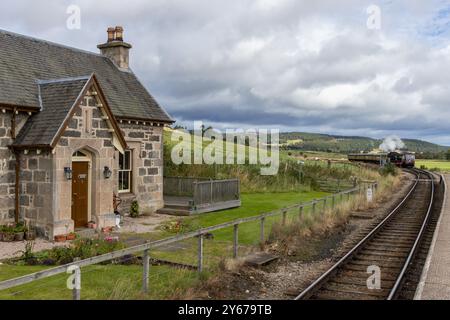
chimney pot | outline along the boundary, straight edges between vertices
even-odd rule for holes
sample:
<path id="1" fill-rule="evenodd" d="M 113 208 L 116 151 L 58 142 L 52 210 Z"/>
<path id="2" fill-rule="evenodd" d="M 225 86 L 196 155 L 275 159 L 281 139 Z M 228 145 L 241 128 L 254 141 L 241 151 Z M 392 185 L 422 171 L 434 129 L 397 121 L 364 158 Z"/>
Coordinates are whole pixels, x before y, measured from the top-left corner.
<path id="1" fill-rule="evenodd" d="M 100 50 L 103 55 L 113 61 L 120 69 L 129 70 L 129 52 L 132 47 L 131 45 L 123 41 L 123 27 L 118 26 L 114 28 L 113 27 L 107 28 L 108 35 L 108 39 L 106 43 L 97 46 Z"/>
<path id="2" fill-rule="evenodd" d="M 108 35 L 108 42 L 111 42 L 115 40 L 115 28 L 111 27 L 110 28 L 109 27 L 107 31 Z"/>
<path id="3" fill-rule="evenodd" d="M 123 34 L 124 30 L 123 27 L 119 26 L 118 25 L 115 29 L 115 40 L 119 41 L 123 41 Z"/>

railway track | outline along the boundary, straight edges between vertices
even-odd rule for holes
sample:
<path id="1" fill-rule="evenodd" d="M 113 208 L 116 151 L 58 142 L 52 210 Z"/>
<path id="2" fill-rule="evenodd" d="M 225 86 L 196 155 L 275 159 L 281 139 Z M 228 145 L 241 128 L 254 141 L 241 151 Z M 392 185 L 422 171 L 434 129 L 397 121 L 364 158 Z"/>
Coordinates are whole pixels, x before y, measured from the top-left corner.
<path id="1" fill-rule="evenodd" d="M 332 267 L 298 296 L 295 300 L 386 300 L 410 298 L 413 285 L 419 271 L 424 252 L 428 250 L 427 245 L 436 218 L 433 214 L 433 206 L 435 195 L 435 187 L 433 177 L 430 173 L 419 170 L 412 171 L 416 176 L 416 181 L 400 204 L 392 211 L 365 237 Z M 379 272 L 379 282 L 377 282 L 377 272 Z"/>

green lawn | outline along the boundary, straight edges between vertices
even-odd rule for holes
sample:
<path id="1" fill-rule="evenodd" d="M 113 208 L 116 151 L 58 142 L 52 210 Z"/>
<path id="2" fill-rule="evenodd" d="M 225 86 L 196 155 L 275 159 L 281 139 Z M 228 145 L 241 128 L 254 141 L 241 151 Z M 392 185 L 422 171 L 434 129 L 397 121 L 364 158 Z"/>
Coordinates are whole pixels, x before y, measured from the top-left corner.
<path id="1" fill-rule="evenodd" d="M 137 265 L 128 266 L 116 265 L 97 265 L 82 268 L 82 275 L 81 298 L 89 300 L 101 300 L 112 299 L 116 300 L 137 299 L 162 299 L 172 294 L 176 288 L 186 288 L 195 284 L 199 280 L 195 271 L 177 270 L 164 266 L 152 266 L 149 283 L 150 295 L 143 295 L 141 292 L 142 274 L 142 267 Z M 67 288 L 66 284 L 68 277 L 65 273 L 45 279 L 39 280 L 29 284 L 6 290 L 0 291 L 0 300 L 70 300 L 72 297 L 72 291 Z M 0 265 L 0 281 L 6 279 L 39 271 L 45 269 L 41 267 L 19 266 L 14 266 Z"/>
<path id="2" fill-rule="evenodd" d="M 179 270 L 165 266 L 151 267 L 150 294 L 145 296 L 140 293 L 142 267 L 137 265 L 128 266 L 116 265 L 96 265 L 82 269 L 82 299 L 163 299 L 169 297 L 177 290 L 183 290 L 198 282 L 198 276 L 195 271 Z M 323 197 L 328 194 L 321 192 L 288 192 L 290 193 L 248 194 L 242 194 L 242 207 L 234 209 L 200 215 L 195 217 L 186 218 L 193 227 L 198 228 L 210 226 L 246 217 L 254 216 L 292 205 Z M 62 274 L 47 279 L 43 279 L 29 284 L 8 290 L 0 291 L 0 299 L 71 299 L 71 291 L 66 288 L 66 282 L 68 275 Z M 214 233 L 214 239 L 205 240 L 205 266 L 212 271 L 223 258 L 232 257 L 232 227 Z M 195 265 L 197 261 L 197 244 L 196 239 L 186 240 L 181 246 L 170 246 L 151 253 L 153 257 L 177 262 L 181 262 Z M 259 242 L 260 226 L 256 221 L 239 226 L 239 233 L 240 253 L 242 254 Z M 39 271 L 45 267 L 16 266 L 0 265 L 0 281 Z M 141 236 L 145 238 L 154 240 L 173 235 L 167 232 L 160 232 Z M 269 233 L 271 225 L 276 221 L 280 221 L 280 217 L 266 219 L 266 238 Z"/>
<path id="3" fill-rule="evenodd" d="M 416 163 L 416 167 L 421 168 L 419 167 L 423 166 L 427 169 L 431 170 L 434 169 L 438 169 L 443 172 L 450 172 L 450 161 L 428 160 L 417 160 Z"/>

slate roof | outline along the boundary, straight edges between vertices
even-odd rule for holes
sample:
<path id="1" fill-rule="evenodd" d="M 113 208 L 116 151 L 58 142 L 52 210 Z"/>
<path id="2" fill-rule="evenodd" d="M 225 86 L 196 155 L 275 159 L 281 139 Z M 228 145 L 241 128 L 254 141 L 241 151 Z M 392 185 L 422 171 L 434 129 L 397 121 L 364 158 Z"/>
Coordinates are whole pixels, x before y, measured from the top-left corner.
<path id="1" fill-rule="evenodd" d="M 105 112 L 119 142 L 126 149 L 126 142 L 110 107 L 105 99 L 103 91 L 98 82 L 96 75 L 92 74 L 93 75 L 82 77 L 52 80 L 48 81 L 38 81 L 37 85 L 39 94 L 38 98 L 40 103 L 40 112 L 28 118 L 24 126 L 16 138 L 12 146 L 14 148 L 54 148 L 58 142 L 62 134 L 67 128 L 69 122 L 75 111 L 75 109 L 82 101 L 88 90 L 95 90 L 103 106 Z"/>
<path id="2" fill-rule="evenodd" d="M 80 96 L 90 78 L 90 76 L 76 79 L 67 79 L 48 82 L 40 82 L 35 85 L 40 93 L 41 107 L 41 111 L 29 118 L 14 142 L 14 146 L 50 146 L 55 138 L 59 130 L 68 116 L 70 111 Z"/>
<path id="3" fill-rule="evenodd" d="M 133 73 L 119 70 L 112 61 L 102 55 L 88 52 L 0 30 L 0 104 L 39 108 L 38 89 L 36 83 L 38 79 L 45 80 L 82 77 L 95 73 L 99 83 L 104 92 L 107 101 L 115 117 L 122 118 L 139 119 L 166 122 L 174 122 L 148 92 Z"/>

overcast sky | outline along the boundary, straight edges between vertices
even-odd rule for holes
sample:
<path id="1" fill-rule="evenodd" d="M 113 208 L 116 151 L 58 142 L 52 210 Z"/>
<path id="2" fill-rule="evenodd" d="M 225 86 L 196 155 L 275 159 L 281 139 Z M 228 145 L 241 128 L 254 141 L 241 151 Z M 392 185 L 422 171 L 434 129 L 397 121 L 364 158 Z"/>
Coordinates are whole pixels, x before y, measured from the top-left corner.
<path id="1" fill-rule="evenodd" d="M 394 134 L 407 138 L 420 138 L 450 146 L 450 1 L 434 0 L 349 1 L 322 0 L 234 0 L 116 0 L 39 0 L 2 0 L 0 4 L 0 28 L 96 52 L 96 45 L 106 41 L 107 26 L 123 25 L 125 29 L 125 40 L 133 45 L 131 60 L 132 68 L 161 105 L 179 122 L 190 126 L 195 119 L 220 128 L 279 128 L 283 131 L 304 131 L 379 137 Z M 81 30 L 67 29 L 67 9 L 72 3 L 81 9 Z M 381 9 L 381 29 L 368 28 L 368 7 L 374 3 Z"/>

